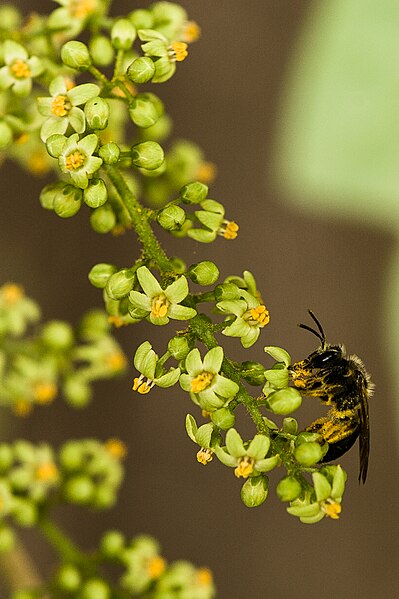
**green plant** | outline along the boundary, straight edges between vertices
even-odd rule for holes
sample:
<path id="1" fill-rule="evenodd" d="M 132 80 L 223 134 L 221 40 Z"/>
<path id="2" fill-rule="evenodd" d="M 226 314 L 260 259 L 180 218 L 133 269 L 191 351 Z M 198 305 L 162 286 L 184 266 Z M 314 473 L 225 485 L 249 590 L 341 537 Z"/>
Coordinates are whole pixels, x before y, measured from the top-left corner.
<path id="1" fill-rule="evenodd" d="M 0 145 L 6 157 L 16 160 L 31 173 L 50 171 L 56 180 L 42 188 L 40 205 L 62 218 L 71 218 L 81 209 L 87 210 L 93 230 L 100 234 L 134 231 L 140 244 L 140 256 L 126 258 L 126 267 L 103 262 L 93 266 L 88 275 L 93 286 L 102 290 L 105 312 L 93 311 L 84 317 L 76 334 L 68 323 L 53 321 L 38 327 L 39 309 L 14 282 L 0 288 L 1 402 L 23 415 L 36 404 L 50 403 L 60 391 L 73 407 L 84 407 L 91 398 L 91 382 L 126 371 L 127 361 L 109 329 L 134 325 L 144 320 L 171 329 L 170 340 L 162 350 L 146 340 L 134 352 L 134 392 L 147 395 L 155 385 L 164 389 L 179 384 L 206 422 L 198 426 L 193 415 L 186 416 L 186 431 L 198 448 L 197 461 L 206 465 L 215 457 L 244 481 L 240 496 L 247 507 L 257 507 L 267 499 L 269 484 L 267 472 L 283 467 L 276 490 L 281 500 L 290 504 L 286 511 L 307 523 L 339 517 L 346 476 L 341 466 L 318 464 L 328 448 L 316 433 L 299 432 L 296 420 L 289 415 L 301 406 L 300 390 L 291 385 L 291 358 L 284 349 L 270 345 L 264 349 L 275 362 L 269 368 L 253 360 L 240 363 L 227 356 L 222 344 L 223 336 L 238 338 L 245 349 L 252 347 L 269 321 L 269 313 L 250 271 L 220 281 L 217 264 L 208 260 L 186 266 L 182 258 L 168 256 L 154 232 L 158 226 L 175 236 L 210 244 L 218 235 L 229 241 L 237 238 L 238 224 L 225 218 L 225 206 L 207 196 L 213 169 L 197 146 L 187 141 L 172 143 L 166 152 L 161 144 L 170 134 L 170 120 L 152 85 L 169 80 L 199 34 L 199 26 L 189 21 L 185 9 L 171 2 L 156 2 L 147 9 L 136 9 L 122 19 L 109 16 L 110 2 L 105 0 L 58 0 L 59 7 L 47 16 L 35 15 L 25 23 L 16 8 L 5 6 L 0 9 L 2 67 L 0 71 Z M 124 442 L 114 438 L 100 444 L 99 440 L 69 440 L 56 452 L 46 444 L 36 446 L 26 441 L 0 445 L 0 550 L 12 551 L 14 526 L 37 526 L 59 554 L 60 564 L 52 579 L 14 593 L 14 599 L 47 595 L 100 599 L 139 596 L 155 599 L 208 599 L 216 594 L 210 571 L 181 561 L 167 566 L 156 541 L 143 535 L 128 542 L 118 530 L 105 532 L 94 552 L 85 554 L 58 528 L 51 514 L 55 506 L 63 502 L 104 509 L 113 505 L 123 474 Z M 254 438 L 244 441 L 235 426 L 235 410 L 246 410 L 254 424 Z M 102 566 L 110 562 L 119 565 L 117 580 L 109 580 Z M 284 416 L 279 425 L 265 414 Z M 82 33 L 87 43 L 77 40 Z"/>

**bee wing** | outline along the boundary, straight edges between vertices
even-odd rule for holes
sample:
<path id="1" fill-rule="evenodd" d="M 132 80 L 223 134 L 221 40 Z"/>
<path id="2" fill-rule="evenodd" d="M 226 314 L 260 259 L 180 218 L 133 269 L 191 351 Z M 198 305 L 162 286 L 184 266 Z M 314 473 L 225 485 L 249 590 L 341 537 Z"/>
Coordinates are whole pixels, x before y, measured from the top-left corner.
<path id="1" fill-rule="evenodd" d="M 370 429 L 369 425 L 368 394 L 367 384 L 362 375 L 358 380 L 359 388 L 360 409 L 359 413 L 360 421 L 359 446 L 359 457 L 360 463 L 359 482 L 365 483 L 367 476 L 368 465 L 370 445 Z"/>

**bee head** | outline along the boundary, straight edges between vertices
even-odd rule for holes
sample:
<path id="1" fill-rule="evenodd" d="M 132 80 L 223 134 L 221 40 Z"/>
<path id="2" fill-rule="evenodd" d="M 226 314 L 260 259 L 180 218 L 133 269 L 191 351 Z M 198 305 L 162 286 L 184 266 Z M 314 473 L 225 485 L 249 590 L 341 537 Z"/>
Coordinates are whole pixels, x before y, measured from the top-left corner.
<path id="1" fill-rule="evenodd" d="M 342 346 L 336 345 L 329 345 L 324 343 L 324 345 L 309 355 L 307 360 L 310 368 L 315 369 L 321 369 L 328 368 L 335 365 L 340 362 L 343 357 L 344 359 L 344 351 Z"/>

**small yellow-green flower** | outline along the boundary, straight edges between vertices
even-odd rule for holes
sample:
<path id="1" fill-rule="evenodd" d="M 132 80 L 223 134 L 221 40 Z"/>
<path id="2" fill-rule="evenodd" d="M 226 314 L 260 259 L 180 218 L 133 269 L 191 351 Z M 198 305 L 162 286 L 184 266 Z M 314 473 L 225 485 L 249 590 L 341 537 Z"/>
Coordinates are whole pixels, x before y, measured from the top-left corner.
<path id="1" fill-rule="evenodd" d="M 199 350 L 195 347 L 187 356 L 185 362 L 187 373 L 180 375 L 180 384 L 183 389 L 191 394 L 202 408 L 209 411 L 213 411 L 226 405 L 237 393 L 239 389 L 238 384 L 219 373 L 221 369 L 223 360 L 223 348 L 219 346 L 208 351 L 202 361 Z"/>
<path id="2" fill-rule="evenodd" d="M 98 137 L 94 134 L 90 134 L 79 140 L 79 135 L 76 133 L 67 138 L 58 157 L 60 170 L 64 173 L 70 175 L 73 183 L 78 187 L 85 189 L 88 185 L 90 176 L 99 169 L 102 163 L 102 159 L 97 156 L 92 156 L 98 145 Z"/>
<path id="3" fill-rule="evenodd" d="M 316 523 L 326 516 L 336 520 L 340 517 L 342 496 L 345 488 L 346 474 L 344 470 L 339 466 L 326 466 L 319 471 L 312 474 L 314 489 L 314 493 L 309 496 L 309 494 L 302 498 L 295 499 L 286 510 L 291 514 L 298 517 L 302 523 Z"/>
<path id="4" fill-rule="evenodd" d="M 205 465 L 213 459 L 214 449 L 215 446 L 220 445 L 220 435 L 214 425 L 210 422 L 198 427 L 193 415 L 188 414 L 186 417 L 186 430 L 188 435 L 193 442 L 200 446 L 200 448 L 196 456 L 199 463 Z"/>
<path id="5" fill-rule="evenodd" d="M 248 443 L 244 443 L 236 429 L 230 428 L 226 435 L 226 448 L 215 447 L 215 452 L 220 461 L 225 465 L 229 467 L 235 468 L 235 475 L 238 477 L 248 478 L 250 476 L 256 476 L 261 472 L 266 472 L 277 466 L 280 460 L 279 456 L 275 455 L 268 458 L 265 457 L 269 451 L 270 445 L 270 440 L 266 435 L 258 434 Z"/>
<path id="6" fill-rule="evenodd" d="M 257 340 L 260 334 L 260 330 L 267 325 L 270 320 L 269 312 L 264 304 L 251 294 L 245 290 L 241 290 L 240 293 L 241 298 L 232 300 L 223 300 L 216 305 L 219 310 L 226 314 L 234 314 L 236 317 L 232 324 L 223 329 L 222 333 L 227 336 L 240 337 L 243 347 L 247 348 L 253 345 Z"/>
<path id="7" fill-rule="evenodd" d="M 140 376 L 135 378 L 133 384 L 133 390 L 141 394 L 147 394 L 154 385 L 164 388 L 172 386 L 179 380 L 180 372 L 180 368 L 171 368 L 166 372 L 162 362 L 147 340 L 138 347 L 135 354 L 134 361 L 135 368 L 140 372 Z"/>
<path id="8" fill-rule="evenodd" d="M 16 95 L 23 96 L 28 96 L 32 88 L 32 78 L 36 77 L 43 72 L 44 66 L 38 57 L 34 56 L 29 57 L 27 50 L 21 45 L 11 40 L 5 40 L 3 49 L 5 66 L 0 69 L 0 89 L 6 89 L 10 88 Z"/>
<path id="9" fill-rule="evenodd" d="M 37 100 L 40 113 L 44 116 L 50 117 L 43 124 L 41 130 L 41 139 L 45 142 L 50 135 L 57 134 L 65 134 L 69 124 L 78 133 L 83 133 L 86 126 L 86 120 L 84 111 L 79 106 L 84 104 L 89 100 L 99 95 L 100 90 L 97 85 L 90 83 L 79 85 L 68 90 L 64 76 L 57 76 L 50 84 L 49 89 L 50 97 L 39 97 Z"/>
<path id="10" fill-rule="evenodd" d="M 196 315 L 196 311 L 192 308 L 180 305 L 180 302 L 186 298 L 189 292 L 187 280 L 185 276 L 181 276 L 172 283 L 163 289 L 157 280 L 147 267 L 143 266 L 136 270 L 137 278 L 144 292 L 144 294 L 134 290 L 130 292 L 129 298 L 132 308 L 131 315 L 140 313 L 141 318 L 147 318 L 152 324 L 159 325 L 164 325 L 168 323 L 170 318 L 180 320 L 188 320 L 192 318 Z"/>

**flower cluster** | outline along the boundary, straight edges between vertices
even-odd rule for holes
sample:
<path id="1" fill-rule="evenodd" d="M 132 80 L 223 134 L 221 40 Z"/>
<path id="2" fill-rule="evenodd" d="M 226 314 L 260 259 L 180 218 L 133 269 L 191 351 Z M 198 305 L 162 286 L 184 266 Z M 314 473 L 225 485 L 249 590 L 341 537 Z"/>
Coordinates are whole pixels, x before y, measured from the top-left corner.
<path id="1" fill-rule="evenodd" d="M 91 399 L 91 383 L 100 379 L 111 378 L 123 372 L 126 366 L 126 359 L 118 344 L 109 333 L 110 326 L 105 313 L 100 311 L 93 311 L 84 316 L 78 328 L 81 342 L 77 341 L 72 327 L 66 322 L 55 320 L 44 323 L 36 334 L 27 336 L 27 326 L 31 323 L 37 323 L 40 316 L 39 308 L 34 301 L 27 297 L 19 285 L 9 283 L 0 287 L 0 403 L 11 407 L 17 415 L 27 416 L 35 405 L 47 405 L 53 401 L 60 391 L 71 406 L 82 407 Z M 12 346 L 7 344 L 8 338 L 14 338 Z"/>

